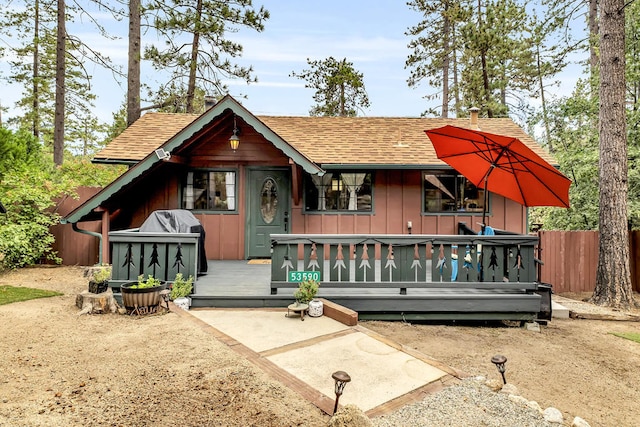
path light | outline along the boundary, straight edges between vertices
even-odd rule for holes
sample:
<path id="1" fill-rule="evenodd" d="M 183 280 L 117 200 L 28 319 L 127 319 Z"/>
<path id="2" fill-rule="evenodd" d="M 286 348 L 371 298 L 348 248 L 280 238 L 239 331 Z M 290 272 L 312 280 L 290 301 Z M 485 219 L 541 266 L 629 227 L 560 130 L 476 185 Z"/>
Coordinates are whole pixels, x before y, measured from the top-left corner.
<path id="1" fill-rule="evenodd" d="M 336 397 L 335 402 L 333 413 L 334 414 L 337 412 L 339 398 L 342 394 L 346 383 L 350 382 L 351 380 L 350 376 L 346 372 L 342 371 L 337 371 L 332 374 L 332 377 L 335 381 L 335 393 Z"/>
<path id="2" fill-rule="evenodd" d="M 507 360 L 506 356 L 500 355 L 496 355 L 491 358 L 491 362 L 495 364 L 499 372 L 501 373 L 504 384 L 506 384 L 505 373 L 506 367 L 505 369 L 505 364 Z"/>

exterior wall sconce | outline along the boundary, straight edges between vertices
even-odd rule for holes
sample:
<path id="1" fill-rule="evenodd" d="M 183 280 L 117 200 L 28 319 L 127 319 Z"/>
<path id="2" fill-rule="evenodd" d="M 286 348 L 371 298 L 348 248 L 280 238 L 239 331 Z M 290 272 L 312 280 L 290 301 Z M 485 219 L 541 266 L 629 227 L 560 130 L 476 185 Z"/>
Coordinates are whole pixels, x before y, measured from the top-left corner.
<path id="1" fill-rule="evenodd" d="M 231 149 L 235 152 L 238 148 L 240 141 L 238 134 L 239 135 L 240 131 L 237 126 L 236 121 L 236 117 L 234 113 L 234 125 L 233 134 L 229 139 L 229 141 Z"/>
<path id="2" fill-rule="evenodd" d="M 342 394 L 346 384 L 351 381 L 350 377 L 346 372 L 342 371 L 337 371 L 332 374 L 332 378 L 334 379 L 335 383 L 335 392 L 336 398 L 333 412 L 334 416 L 337 410 L 339 398 Z"/>
<path id="3" fill-rule="evenodd" d="M 501 355 L 496 355 L 491 358 L 491 362 L 495 364 L 498 370 L 502 376 L 503 382 L 505 384 L 506 384 L 505 371 L 506 370 L 505 366 L 507 359 L 505 356 Z"/>

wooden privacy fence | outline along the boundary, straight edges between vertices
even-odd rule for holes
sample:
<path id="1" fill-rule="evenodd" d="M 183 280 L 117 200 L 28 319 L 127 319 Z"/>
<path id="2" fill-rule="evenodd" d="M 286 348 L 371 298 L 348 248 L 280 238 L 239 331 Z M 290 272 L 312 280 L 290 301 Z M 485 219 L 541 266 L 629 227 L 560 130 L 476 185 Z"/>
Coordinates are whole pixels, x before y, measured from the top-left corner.
<path id="1" fill-rule="evenodd" d="M 540 282 L 552 284 L 554 293 L 573 292 L 593 292 L 595 288 L 599 246 L 599 231 L 541 231 L 539 234 L 541 251 L 540 258 L 544 263 L 540 268 Z M 640 231 L 631 231 L 629 235 L 629 245 L 631 277 L 633 287 L 636 292 L 640 292 Z"/>
<path id="2" fill-rule="evenodd" d="M 58 224 L 51 227 L 50 230 L 55 239 L 52 249 L 57 252 L 58 256 L 63 260 L 63 265 L 96 265 L 99 261 L 99 239 L 89 234 L 74 231 L 72 224 Z M 78 198 L 66 197 L 55 200 L 56 204 L 55 211 L 63 217 L 67 215 L 87 200 L 99 192 L 102 189 L 98 187 L 80 187 L 76 189 Z M 92 221 L 79 224 L 79 229 L 94 233 L 101 233 L 101 221 Z"/>

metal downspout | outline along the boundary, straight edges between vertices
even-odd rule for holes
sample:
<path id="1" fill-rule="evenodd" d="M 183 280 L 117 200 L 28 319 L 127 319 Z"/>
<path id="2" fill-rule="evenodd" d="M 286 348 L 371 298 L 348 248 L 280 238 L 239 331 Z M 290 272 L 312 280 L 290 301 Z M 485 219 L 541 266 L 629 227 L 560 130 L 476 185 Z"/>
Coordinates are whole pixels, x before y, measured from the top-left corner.
<path id="1" fill-rule="evenodd" d="M 99 240 L 99 265 L 102 265 L 103 261 L 102 240 L 102 234 L 78 228 L 77 223 L 73 222 L 75 223 L 71 223 L 72 227 L 73 230 L 80 233 L 90 235 L 98 238 Z"/>

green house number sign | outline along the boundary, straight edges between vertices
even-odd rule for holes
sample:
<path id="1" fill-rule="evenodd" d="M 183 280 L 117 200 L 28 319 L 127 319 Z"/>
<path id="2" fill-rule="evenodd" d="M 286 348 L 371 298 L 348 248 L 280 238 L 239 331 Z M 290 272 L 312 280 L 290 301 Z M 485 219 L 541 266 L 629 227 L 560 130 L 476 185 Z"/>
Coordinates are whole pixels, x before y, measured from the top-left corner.
<path id="1" fill-rule="evenodd" d="M 320 271 L 290 271 L 288 279 L 289 282 L 301 282 L 306 280 L 310 280 L 321 281 L 321 275 Z"/>

